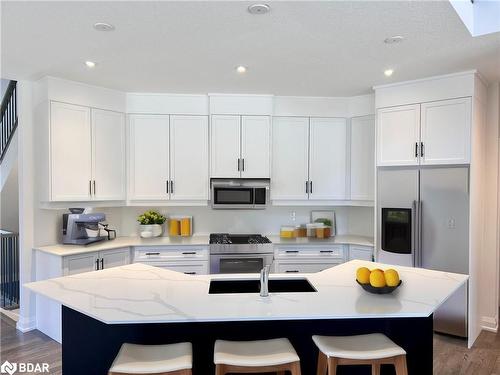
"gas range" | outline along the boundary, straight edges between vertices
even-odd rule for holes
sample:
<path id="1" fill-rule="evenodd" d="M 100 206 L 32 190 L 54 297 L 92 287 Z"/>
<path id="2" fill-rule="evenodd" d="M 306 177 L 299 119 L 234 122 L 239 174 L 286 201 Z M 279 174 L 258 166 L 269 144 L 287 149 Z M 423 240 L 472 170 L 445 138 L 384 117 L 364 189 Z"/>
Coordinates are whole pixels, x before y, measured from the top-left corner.
<path id="1" fill-rule="evenodd" d="M 210 253 L 213 254 L 242 253 L 254 253 L 258 254 L 265 253 L 273 253 L 273 246 L 270 240 L 266 237 L 259 234 L 239 234 L 215 233 L 210 235 Z"/>

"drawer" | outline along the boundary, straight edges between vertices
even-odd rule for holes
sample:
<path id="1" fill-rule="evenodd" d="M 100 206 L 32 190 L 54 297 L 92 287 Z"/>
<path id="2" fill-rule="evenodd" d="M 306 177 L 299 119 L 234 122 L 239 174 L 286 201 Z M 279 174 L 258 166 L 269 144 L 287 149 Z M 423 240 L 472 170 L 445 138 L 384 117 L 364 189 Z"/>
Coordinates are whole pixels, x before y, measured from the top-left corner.
<path id="1" fill-rule="evenodd" d="M 292 259 L 297 258 L 301 259 L 306 258 L 319 258 L 344 260 L 345 254 L 344 245 L 336 245 L 316 246 L 288 246 L 284 247 L 280 246 L 275 249 L 275 258 L 278 259 L 282 258 L 287 259 Z"/>
<path id="2" fill-rule="evenodd" d="M 172 247 L 168 246 L 166 247 L 136 247 L 134 251 L 134 261 L 142 262 L 143 261 L 151 262 L 164 261 L 187 260 L 204 260 L 208 261 L 209 257 L 209 252 L 208 247 L 198 246 L 192 246 Z"/>
<path id="3" fill-rule="evenodd" d="M 285 263 L 279 262 L 275 264 L 275 273 L 312 273 L 319 272 L 334 266 L 341 263 Z"/>
<path id="4" fill-rule="evenodd" d="M 349 252 L 349 260 L 356 260 L 354 259 L 361 260 L 372 261 L 373 253 L 373 249 L 372 247 L 360 246 L 350 245 Z"/>
<path id="5" fill-rule="evenodd" d="M 149 264 L 157 267 L 166 269 L 191 275 L 204 275 L 208 274 L 208 261 L 204 262 L 182 262 L 179 261 L 175 262 L 161 262 L 151 263 Z"/>

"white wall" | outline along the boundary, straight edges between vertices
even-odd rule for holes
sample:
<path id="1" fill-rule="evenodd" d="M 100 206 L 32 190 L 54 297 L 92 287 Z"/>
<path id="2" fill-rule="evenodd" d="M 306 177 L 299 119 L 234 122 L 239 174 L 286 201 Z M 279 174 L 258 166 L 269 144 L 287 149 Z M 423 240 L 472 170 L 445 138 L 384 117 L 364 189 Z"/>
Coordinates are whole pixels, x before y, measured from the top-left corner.
<path id="1" fill-rule="evenodd" d="M 11 169 L 11 170 L 2 188 L 0 195 L 0 228 L 4 230 L 15 232 L 19 232 L 19 207 L 18 202 L 19 198 L 18 171 L 17 160 Z"/>
<path id="2" fill-rule="evenodd" d="M 484 188 L 484 233 L 483 244 L 481 254 L 481 263 L 480 284 L 484 287 L 491 288 L 493 293 L 482 293 L 480 299 L 481 326 L 485 329 L 496 331 L 498 327 L 498 288 L 499 284 L 498 247 L 498 160 L 499 152 L 498 148 L 499 140 L 499 105 L 500 101 L 499 94 L 499 82 L 494 83 L 490 83 L 488 87 L 486 109 L 485 149 L 484 172 L 487 179 Z"/>

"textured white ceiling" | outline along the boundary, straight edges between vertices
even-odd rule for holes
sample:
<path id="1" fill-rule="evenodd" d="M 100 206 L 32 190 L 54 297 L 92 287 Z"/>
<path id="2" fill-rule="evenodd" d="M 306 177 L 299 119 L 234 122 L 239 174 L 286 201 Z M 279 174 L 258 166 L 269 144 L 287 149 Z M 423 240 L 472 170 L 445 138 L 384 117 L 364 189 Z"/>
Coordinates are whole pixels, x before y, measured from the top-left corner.
<path id="1" fill-rule="evenodd" d="M 245 11 L 250 2 L 237 1 L 223 2 L 72 2 L 3 2 L 1 20 L 1 77 L 20 79 L 37 79 L 45 74 L 128 91 L 192 93 L 220 92 L 243 93 L 264 93 L 282 95 L 346 96 L 366 93 L 374 85 L 476 68 L 490 80 L 500 80 L 500 33 L 472 38 L 448 1 L 343 1 L 269 2 L 272 11 L 266 15 L 254 16 Z M 117 26 L 114 32 L 96 32 L 91 25 L 99 21 L 109 22 Z M 382 40 L 391 35 L 404 35 L 405 42 L 395 45 L 385 45 Z M 240 64 L 248 66 L 246 75 L 235 74 L 234 67 Z M 98 65 L 93 71 L 85 67 L 84 60 L 96 61 Z M 382 73 L 387 67 L 396 70 L 392 78 L 386 78 Z"/>

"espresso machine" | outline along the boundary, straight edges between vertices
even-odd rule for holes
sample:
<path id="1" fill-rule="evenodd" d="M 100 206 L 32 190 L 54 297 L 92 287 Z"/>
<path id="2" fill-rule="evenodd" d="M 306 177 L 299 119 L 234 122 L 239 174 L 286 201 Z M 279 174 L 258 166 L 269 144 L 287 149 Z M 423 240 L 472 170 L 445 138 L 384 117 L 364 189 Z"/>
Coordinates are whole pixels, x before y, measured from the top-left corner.
<path id="1" fill-rule="evenodd" d="M 84 213 L 84 208 L 69 208 L 70 213 L 63 214 L 63 227 L 62 231 L 63 235 L 63 244 L 70 244 L 85 245 L 108 239 L 113 239 L 115 235 L 114 231 L 107 228 L 107 224 L 102 224 L 105 220 L 105 214 L 101 213 Z M 106 235 L 101 234 L 106 231 Z"/>

